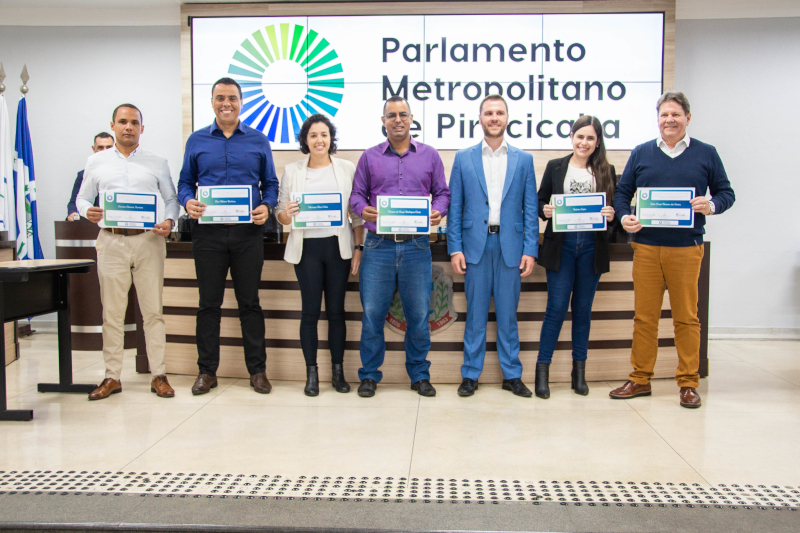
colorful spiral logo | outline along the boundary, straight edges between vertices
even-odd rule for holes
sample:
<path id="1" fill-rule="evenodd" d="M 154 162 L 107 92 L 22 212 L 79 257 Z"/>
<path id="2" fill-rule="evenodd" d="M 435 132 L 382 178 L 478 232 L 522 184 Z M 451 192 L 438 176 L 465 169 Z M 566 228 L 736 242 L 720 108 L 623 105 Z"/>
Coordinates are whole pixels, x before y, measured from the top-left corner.
<path id="1" fill-rule="evenodd" d="M 342 101 L 344 86 L 343 69 L 338 55 L 327 40 L 313 30 L 297 24 L 282 23 L 268 26 L 255 32 L 243 41 L 234 54 L 227 72 L 241 85 L 243 101 L 240 116 L 242 122 L 264 133 L 272 143 L 294 143 L 307 116 L 318 113 L 335 116 Z"/>

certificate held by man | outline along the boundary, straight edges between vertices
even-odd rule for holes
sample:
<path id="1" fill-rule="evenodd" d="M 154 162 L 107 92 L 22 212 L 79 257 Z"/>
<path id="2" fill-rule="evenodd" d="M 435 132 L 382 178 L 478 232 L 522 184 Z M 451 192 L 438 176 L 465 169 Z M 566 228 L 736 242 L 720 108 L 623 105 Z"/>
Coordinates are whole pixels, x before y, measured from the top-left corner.
<path id="1" fill-rule="evenodd" d="M 99 226 L 110 228 L 129 228 L 152 229 L 156 223 L 158 207 L 156 194 L 133 193 L 117 191 L 115 192 L 105 191 L 100 193 L 103 200 L 103 218 Z"/>
<path id="2" fill-rule="evenodd" d="M 299 213 L 292 217 L 292 228 L 300 229 L 309 228 L 320 228 L 341 227 L 343 223 L 343 195 L 339 190 L 329 192 L 299 193 L 292 193 L 292 200 L 298 202 Z"/>
<path id="3" fill-rule="evenodd" d="M 557 232 L 598 231 L 605 231 L 607 227 L 606 217 L 600 212 L 606 206 L 606 193 L 560 194 L 553 195 L 552 199 L 554 207 L 552 231 Z"/>
<path id="4" fill-rule="evenodd" d="M 431 197 L 417 196 L 379 196 L 377 198 L 378 211 L 377 228 L 377 234 L 394 234 L 398 233 L 417 234 L 430 234 Z"/>
<path id="5" fill-rule="evenodd" d="M 691 202 L 695 195 L 695 188 L 673 188 L 637 188 L 637 216 L 642 227 L 671 228 L 694 228 L 694 213 Z"/>
<path id="6" fill-rule="evenodd" d="M 251 204 L 252 187 L 245 185 L 235 185 L 231 186 L 198 186 L 198 200 L 207 206 L 199 220 L 200 224 L 231 223 L 252 223 Z"/>

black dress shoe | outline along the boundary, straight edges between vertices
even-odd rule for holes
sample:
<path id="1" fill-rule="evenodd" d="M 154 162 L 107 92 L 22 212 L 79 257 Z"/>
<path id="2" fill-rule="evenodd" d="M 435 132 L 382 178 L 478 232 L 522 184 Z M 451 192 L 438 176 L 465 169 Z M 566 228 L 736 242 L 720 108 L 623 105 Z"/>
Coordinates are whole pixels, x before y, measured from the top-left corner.
<path id="1" fill-rule="evenodd" d="M 464 378 L 461 384 L 458 389 L 458 395 L 464 397 L 468 396 L 472 396 L 479 386 L 478 382 L 469 378 Z"/>
<path id="2" fill-rule="evenodd" d="M 305 395 L 310 396 L 317 396 L 319 393 L 319 387 L 318 368 L 315 364 L 314 366 L 307 366 L 307 379 L 306 384 L 304 390 Z"/>
<path id="3" fill-rule="evenodd" d="M 525 385 L 520 378 L 516 378 L 509 380 L 503 380 L 502 387 L 503 390 L 509 390 L 515 395 L 522 397 L 531 397 L 532 393 Z"/>
<path id="4" fill-rule="evenodd" d="M 373 380 L 369 378 L 362 380 L 360 385 L 358 389 L 358 395 L 362 397 L 374 397 L 377 386 L 377 383 Z"/>
<path id="5" fill-rule="evenodd" d="M 350 386 L 345 379 L 342 364 L 332 364 L 332 384 L 334 388 L 337 392 L 344 393 L 349 393 L 351 389 Z"/>
<path id="6" fill-rule="evenodd" d="M 537 363 L 535 369 L 535 392 L 536 396 L 543 399 L 547 399 L 550 397 L 549 380 L 549 370 L 550 364 L 543 364 Z"/>
<path id="7" fill-rule="evenodd" d="M 418 381 L 411 384 L 411 389 L 417 391 L 419 395 L 427 397 L 432 397 L 436 395 L 436 391 L 428 379 L 423 379 Z"/>

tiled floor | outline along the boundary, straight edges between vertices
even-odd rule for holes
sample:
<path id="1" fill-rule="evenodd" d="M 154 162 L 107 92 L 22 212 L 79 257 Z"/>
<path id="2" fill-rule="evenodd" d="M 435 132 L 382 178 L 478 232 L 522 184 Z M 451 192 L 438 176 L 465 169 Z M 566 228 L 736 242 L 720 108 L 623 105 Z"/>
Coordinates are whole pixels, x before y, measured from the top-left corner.
<path id="1" fill-rule="evenodd" d="M 168 376 L 178 395 L 162 400 L 149 392 L 149 376 L 134 374 L 132 355 L 126 357 L 123 381 L 124 392 L 101 402 L 89 402 L 82 394 L 39 394 L 36 383 L 57 380 L 56 336 L 39 334 L 21 341 L 23 358 L 8 367 L 9 408 L 32 408 L 36 415 L 32 422 L 0 422 L 0 470 L 180 471 L 321 476 L 376 476 L 450 478 L 504 477 L 529 481 L 581 479 L 713 484 L 733 483 L 800 485 L 800 341 L 711 341 L 710 350 L 711 377 L 701 381 L 702 409 L 690 410 L 679 407 L 675 381 L 656 380 L 652 397 L 612 402 L 606 393 L 618 383 L 592 382 L 589 397 L 573 395 L 566 384 L 553 385 L 550 400 L 518 398 L 496 386 L 484 385 L 473 398 L 458 398 L 455 385 L 439 385 L 436 398 L 421 398 L 402 385 L 380 385 L 375 399 L 362 399 L 354 392 L 339 395 L 324 383 L 319 398 L 304 397 L 301 382 L 274 382 L 272 395 L 256 395 L 246 380 L 220 379 L 220 386 L 205 396 L 191 396 L 192 376 Z M 100 382 L 104 372 L 100 353 L 76 352 L 74 358 L 75 382 Z"/>

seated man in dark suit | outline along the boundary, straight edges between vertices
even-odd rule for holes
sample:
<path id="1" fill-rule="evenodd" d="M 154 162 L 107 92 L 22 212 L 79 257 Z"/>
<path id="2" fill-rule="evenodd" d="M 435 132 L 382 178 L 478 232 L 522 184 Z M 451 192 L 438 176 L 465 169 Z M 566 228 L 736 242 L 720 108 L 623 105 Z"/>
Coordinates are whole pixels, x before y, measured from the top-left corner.
<path id="1" fill-rule="evenodd" d="M 84 172 L 82 169 L 77 175 L 70 200 L 68 204 L 68 221 L 76 221 L 81 219 L 76 206 L 76 199 L 82 185 Z M 101 132 L 94 137 L 94 141 L 92 147 L 94 153 L 114 147 L 114 140 L 113 136 L 105 132 Z M 97 198 L 95 198 L 94 206 L 98 207 L 99 203 Z"/>

